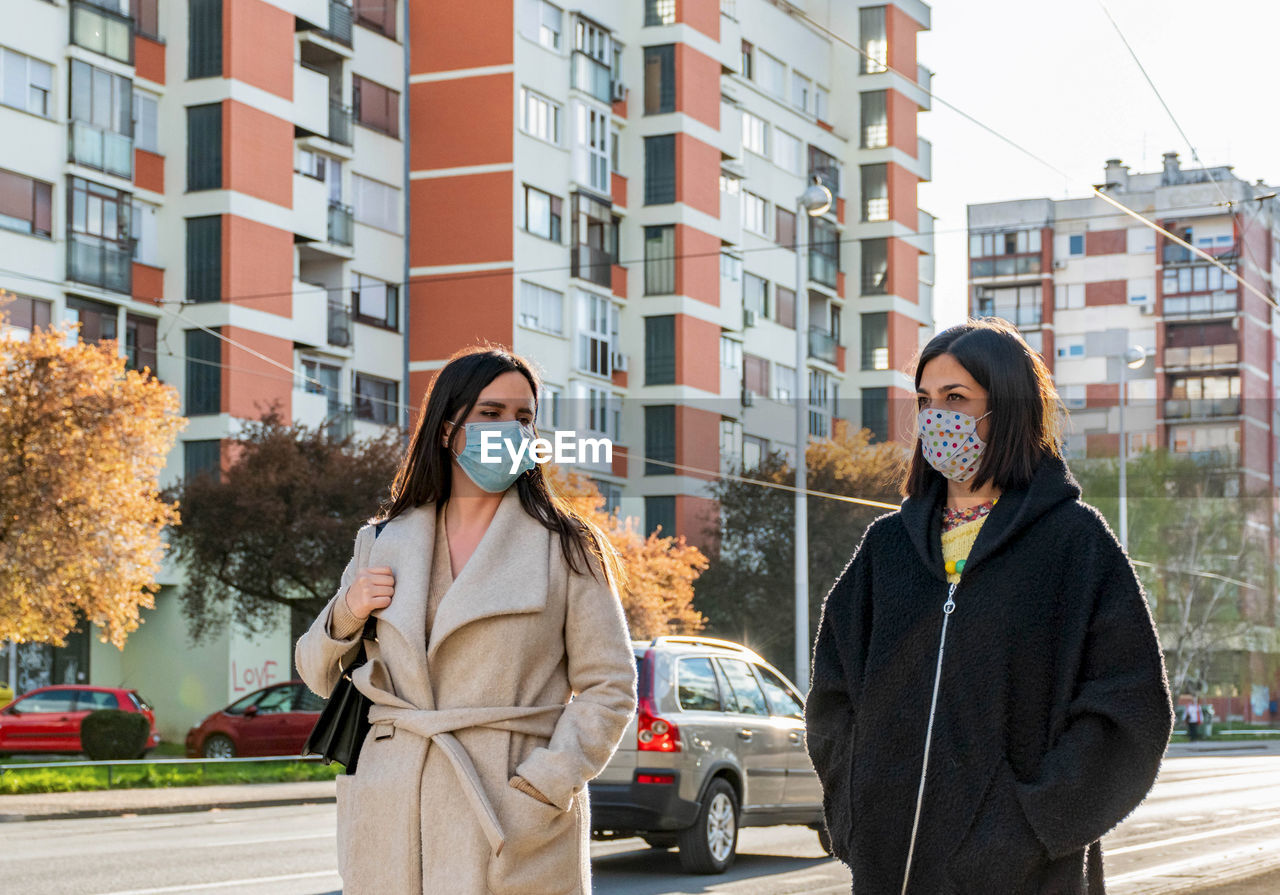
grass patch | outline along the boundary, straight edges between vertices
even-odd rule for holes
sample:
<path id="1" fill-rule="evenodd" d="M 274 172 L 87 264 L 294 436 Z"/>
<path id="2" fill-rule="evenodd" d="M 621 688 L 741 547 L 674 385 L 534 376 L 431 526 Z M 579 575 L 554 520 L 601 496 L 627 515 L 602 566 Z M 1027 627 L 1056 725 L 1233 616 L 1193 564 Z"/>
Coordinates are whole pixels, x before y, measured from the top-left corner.
<path id="1" fill-rule="evenodd" d="M 45 768 L 26 770 L 11 770 L 0 776 L 0 794 L 25 794 L 76 791 L 197 786 L 205 785 L 289 782 L 333 779 L 342 768 L 336 763 L 327 766 L 318 762 L 273 762 L 253 763 L 246 761 L 213 765 L 195 764 L 190 766 L 168 765 L 141 765 L 114 767 L 110 772 L 104 767 Z"/>

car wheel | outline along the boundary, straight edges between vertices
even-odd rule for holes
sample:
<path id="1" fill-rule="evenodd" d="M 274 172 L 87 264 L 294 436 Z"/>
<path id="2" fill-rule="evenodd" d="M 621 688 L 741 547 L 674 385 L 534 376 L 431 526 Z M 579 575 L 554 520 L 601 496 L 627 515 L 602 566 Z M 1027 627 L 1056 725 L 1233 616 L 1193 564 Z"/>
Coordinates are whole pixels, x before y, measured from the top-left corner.
<path id="1" fill-rule="evenodd" d="M 832 843 L 828 830 L 823 826 L 814 827 L 817 833 L 820 846 L 828 856 L 834 857 L 834 852 L 832 847 Z"/>
<path id="2" fill-rule="evenodd" d="M 233 758 L 236 754 L 235 745 L 229 737 L 221 734 L 215 734 L 205 740 L 202 749 L 202 755 L 206 758 Z"/>
<path id="3" fill-rule="evenodd" d="M 660 850 L 667 850 L 677 845 L 677 837 L 673 834 L 650 834 L 641 837 L 650 848 Z"/>
<path id="4" fill-rule="evenodd" d="M 736 795 L 731 785 L 721 778 L 713 781 L 708 788 L 693 826 L 679 833 L 677 839 L 681 866 L 687 873 L 716 874 L 725 872 L 735 859 L 738 828 L 738 805 Z"/>

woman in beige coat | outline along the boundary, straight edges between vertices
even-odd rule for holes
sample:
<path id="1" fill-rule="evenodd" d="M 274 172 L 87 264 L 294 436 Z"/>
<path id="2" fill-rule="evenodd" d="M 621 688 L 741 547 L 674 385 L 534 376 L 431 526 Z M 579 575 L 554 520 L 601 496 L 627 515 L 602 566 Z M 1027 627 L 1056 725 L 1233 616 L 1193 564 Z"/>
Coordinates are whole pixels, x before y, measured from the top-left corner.
<path id="1" fill-rule="evenodd" d="M 369 660 L 352 674 L 353 684 L 374 702 L 356 774 L 337 776 L 338 862 L 346 895 L 585 895 L 590 892 L 588 782 L 604 768 L 620 741 L 637 703 L 633 652 L 618 592 L 619 561 L 601 532 L 550 492 L 539 465 L 525 461 L 514 473 L 506 449 L 499 464 L 480 462 L 479 440 L 485 428 L 517 442 L 531 434 L 540 382 L 526 361 L 504 351 L 486 349 L 457 356 L 440 370 L 427 396 L 383 518 L 390 520 L 375 540 L 374 523 L 361 527 L 337 593 L 296 645 L 298 674 L 316 694 L 327 697 L 357 650 L 365 618 L 376 615 L 376 641 L 366 641 Z"/>

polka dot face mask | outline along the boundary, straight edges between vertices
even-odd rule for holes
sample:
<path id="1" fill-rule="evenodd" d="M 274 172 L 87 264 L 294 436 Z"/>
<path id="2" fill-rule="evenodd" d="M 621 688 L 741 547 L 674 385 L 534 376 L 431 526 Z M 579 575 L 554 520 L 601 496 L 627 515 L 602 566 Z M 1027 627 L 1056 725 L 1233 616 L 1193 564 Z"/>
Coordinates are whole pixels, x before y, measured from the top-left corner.
<path id="1" fill-rule="evenodd" d="M 924 456 L 929 464 L 948 479 L 959 482 L 967 481 L 976 472 L 986 444 L 976 433 L 977 422 L 991 414 L 991 410 L 976 419 L 970 415 L 959 412 L 926 408 L 918 414 L 919 435 Z"/>

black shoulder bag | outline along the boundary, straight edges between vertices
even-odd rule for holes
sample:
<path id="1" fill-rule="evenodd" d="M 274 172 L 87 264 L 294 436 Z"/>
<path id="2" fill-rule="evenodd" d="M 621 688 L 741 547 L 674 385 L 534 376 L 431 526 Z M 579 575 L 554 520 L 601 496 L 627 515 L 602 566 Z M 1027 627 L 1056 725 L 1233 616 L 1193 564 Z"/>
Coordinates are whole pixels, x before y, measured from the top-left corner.
<path id="1" fill-rule="evenodd" d="M 341 671 L 341 676 L 326 703 L 302 750 L 303 755 L 319 754 L 326 765 L 336 761 L 344 765 L 346 774 L 355 774 L 359 753 L 371 725 L 368 719 L 371 700 L 357 689 L 351 681 L 351 672 L 366 662 L 365 640 L 376 640 L 376 617 L 369 615 L 362 630 L 359 649 L 352 663 Z M 375 539 L 387 522 L 383 520 L 375 526 Z"/>

